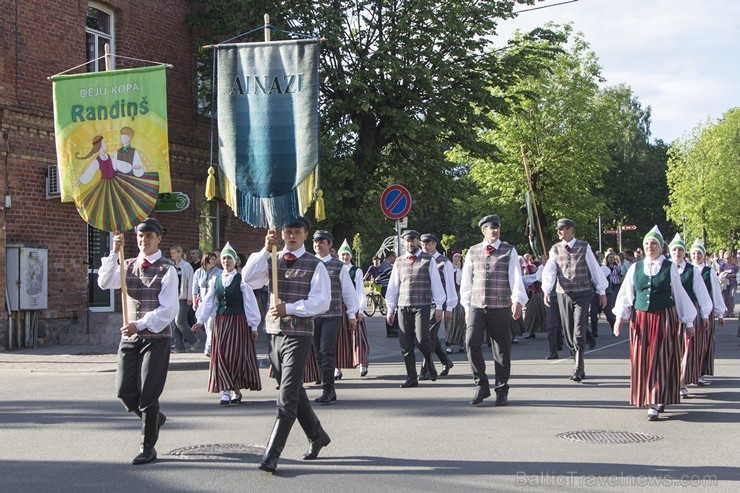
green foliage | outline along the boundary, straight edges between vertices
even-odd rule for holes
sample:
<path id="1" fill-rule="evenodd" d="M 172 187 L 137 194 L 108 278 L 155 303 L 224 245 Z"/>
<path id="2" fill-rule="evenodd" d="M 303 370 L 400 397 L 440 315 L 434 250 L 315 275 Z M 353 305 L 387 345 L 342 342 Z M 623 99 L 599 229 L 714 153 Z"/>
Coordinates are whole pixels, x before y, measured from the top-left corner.
<path id="1" fill-rule="evenodd" d="M 352 244 L 352 248 L 354 252 L 354 257 L 355 265 L 362 266 L 362 261 L 363 243 L 361 235 L 358 233 L 354 236 Z"/>
<path id="2" fill-rule="evenodd" d="M 669 218 L 678 226 L 682 226 L 685 218 L 687 230 L 685 241 L 689 242 L 695 236 L 703 237 L 709 250 L 724 247 L 734 248 L 740 228 L 740 203 L 737 199 L 737 194 L 740 189 L 740 153 L 740 106 L 729 110 L 716 122 L 708 121 L 695 127 L 691 133 L 676 141 L 669 150 L 668 171 L 667 178 L 670 191 L 670 202 L 666 209 Z"/>

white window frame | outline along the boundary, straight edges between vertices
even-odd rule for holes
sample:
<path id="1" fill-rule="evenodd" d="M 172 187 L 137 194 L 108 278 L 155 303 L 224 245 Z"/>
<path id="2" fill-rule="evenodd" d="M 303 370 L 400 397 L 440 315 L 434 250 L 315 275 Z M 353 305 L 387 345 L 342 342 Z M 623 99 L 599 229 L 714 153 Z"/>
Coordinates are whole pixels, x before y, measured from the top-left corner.
<path id="1" fill-rule="evenodd" d="M 109 41 L 111 55 L 114 55 L 116 51 L 115 48 L 115 14 L 110 8 L 96 2 L 89 2 L 88 7 L 94 8 L 110 16 L 110 34 L 93 29 L 86 26 L 86 34 L 92 34 L 95 38 L 94 48 L 95 54 L 94 59 L 104 55 L 104 53 L 99 53 L 98 49 L 99 47 L 98 39 L 103 38 Z M 115 69 L 115 56 L 111 56 L 111 70 Z M 98 72 L 99 62 L 95 62 L 95 68 L 94 72 Z"/>

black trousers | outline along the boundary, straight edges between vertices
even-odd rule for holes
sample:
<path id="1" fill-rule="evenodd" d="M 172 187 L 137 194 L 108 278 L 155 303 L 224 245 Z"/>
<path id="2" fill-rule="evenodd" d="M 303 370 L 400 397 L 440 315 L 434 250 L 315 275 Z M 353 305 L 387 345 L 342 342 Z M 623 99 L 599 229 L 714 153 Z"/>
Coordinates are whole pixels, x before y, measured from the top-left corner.
<path id="1" fill-rule="evenodd" d="M 567 345 L 573 352 L 582 351 L 585 347 L 588 328 L 589 311 L 592 295 L 591 291 L 583 291 L 572 295 L 565 293 L 557 292 L 557 300 L 560 313 L 561 321 Z"/>
<path id="2" fill-rule="evenodd" d="M 273 368 L 273 372 L 280 385 L 277 401 L 277 419 L 292 423 L 297 419 L 309 439 L 316 439 L 320 436 L 321 425 L 312 408 L 303 385 L 303 379 L 305 368 L 312 348 L 313 340 L 312 335 L 300 336 L 288 336 L 281 334 L 271 334 L 269 345 L 269 358 Z"/>
<path id="3" fill-rule="evenodd" d="M 334 390 L 334 372 L 336 365 L 337 335 L 342 320 L 342 316 L 334 317 L 314 317 L 314 326 L 313 345 L 317 360 L 318 365 L 321 371 L 323 387 L 326 390 Z"/>
<path id="4" fill-rule="evenodd" d="M 612 297 L 611 293 L 607 293 L 607 306 L 603 309 L 600 304 L 600 296 L 597 294 L 593 294 L 591 299 L 590 312 L 591 330 L 592 334 L 597 334 L 598 330 L 598 317 L 601 312 L 603 312 L 612 330 L 616 321 L 616 317 L 613 312 L 614 303 L 616 298 Z"/>
<path id="5" fill-rule="evenodd" d="M 414 350 L 415 346 L 418 346 L 425 360 L 431 362 L 430 358 L 433 348 L 429 333 L 429 321 L 430 307 L 428 306 L 413 306 L 399 307 L 397 311 L 397 316 L 399 328 L 399 341 L 408 377 L 417 378 L 416 362 Z"/>
<path id="6" fill-rule="evenodd" d="M 508 395 L 508 384 L 511 367 L 511 342 L 510 323 L 512 315 L 510 307 L 494 309 L 488 308 L 472 308 L 466 315 L 466 350 L 473 375 L 477 385 L 490 388 L 482 346 L 486 342 L 491 339 L 495 373 L 495 384 L 493 388 L 497 394 Z"/>
<path id="7" fill-rule="evenodd" d="M 430 307 L 429 335 L 432 346 L 432 353 L 437 355 L 438 359 L 443 365 L 447 365 L 450 361 L 450 360 L 441 343 L 439 337 L 439 332 L 442 322 L 443 321 L 436 321 L 434 314 L 434 309 Z M 422 366 L 422 372 L 429 365 L 424 360 Z M 445 312 L 443 308 L 443 315 Z"/>
<path id="8" fill-rule="evenodd" d="M 116 381 L 117 396 L 122 402 L 127 411 L 142 413 L 159 411 L 159 398 L 165 386 L 170 356 L 171 338 L 144 338 L 138 337 L 130 340 L 122 339 L 118 349 Z"/>

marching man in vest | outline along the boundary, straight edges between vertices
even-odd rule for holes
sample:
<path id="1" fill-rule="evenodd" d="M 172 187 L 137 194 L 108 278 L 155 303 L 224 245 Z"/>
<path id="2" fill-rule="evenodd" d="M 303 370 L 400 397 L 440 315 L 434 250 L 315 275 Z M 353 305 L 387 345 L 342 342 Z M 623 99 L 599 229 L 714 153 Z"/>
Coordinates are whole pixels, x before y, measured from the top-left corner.
<path id="1" fill-rule="evenodd" d="M 481 219 L 478 224 L 484 237 L 482 242 L 471 247 L 467 253 L 463 267 L 460 295 L 460 301 L 466 311 L 466 350 L 476 384 L 476 391 L 474 397 L 469 403 L 473 406 L 480 406 L 486 398 L 491 396 L 485 361 L 481 347 L 484 342 L 492 341 L 495 376 L 494 390 L 496 394 L 495 405 L 499 406 L 507 404 L 511 361 L 511 345 L 510 322 L 511 318 L 518 319 L 522 316 L 522 306 L 526 304 L 528 299 L 517 252 L 513 246 L 500 240 L 500 218 L 496 215 L 489 215 Z"/>
<path id="2" fill-rule="evenodd" d="M 444 318 L 446 325 L 450 325 L 452 318 L 452 313 L 458 302 L 458 298 L 454 282 L 454 276 L 452 266 L 452 262 L 445 256 L 440 254 L 437 250 L 438 238 L 433 234 L 424 234 L 421 236 L 422 248 L 425 253 L 431 255 L 438 269 L 442 285 L 445 290 L 446 298 L 444 306 Z M 448 356 L 439 339 L 439 331 L 441 322 L 432 317 L 430 321 L 430 336 L 433 347 L 433 351 L 445 368 L 440 372 L 440 376 L 447 376 L 450 370 L 454 365 Z M 425 380 L 429 379 L 429 374 L 424 370 L 428 365 L 424 360 L 419 380 Z"/>
<path id="3" fill-rule="evenodd" d="M 590 304 L 594 287 L 599 297 L 599 304 L 603 309 L 608 304 L 605 292 L 608 282 L 589 244 L 574 237 L 575 221 L 562 217 L 557 224 L 558 237 L 561 241 L 552 246 L 542 277 L 542 286 L 545 293 L 545 303 L 548 307 L 553 301 L 549 294 L 555 286 L 560 313 L 562 326 L 565 333 L 566 341 L 574 356 L 573 374 L 569 379 L 580 383 L 585 377 L 585 369 L 584 356 L 588 327 Z"/>
<path id="4" fill-rule="evenodd" d="M 117 393 L 128 412 L 135 412 L 142 420 L 140 453 L 131 462 L 137 466 L 157 459 L 155 447 L 160 429 L 166 419 L 165 415 L 159 412 L 159 398 L 164 388 L 169 364 L 171 339 L 170 325 L 179 311 L 178 281 L 173 262 L 163 257 L 159 247 L 162 237 L 162 227 L 157 219 L 147 218 L 135 228 L 139 253 L 137 258 L 127 259 L 124 264 L 127 292 L 127 311 L 130 323 L 120 329 L 122 337 L 119 347 L 116 380 Z M 109 256 L 103 259 L 98 274 L 98 284 L 101 289 L 121 289 L 117 250 L 125 245 L 123 234 L 119 233 L 114 237 L 113 250 Z"/>
<path id="5" fill-rule="evenodd" d="M 313 243 L 317 258 L 322 261 L 329 275 L 331 286 L 331 300 L 329 310 L 314 319 L 314 346 L 322 376 L 323 394 L 315 402 L 326 404 L 336 400 L 336 394 L 334 386 L 336 361 L 337 341 L 337 335 L 343 318 L 341 306 L 345 305 L 349 321 L 350 331 L 355 332 L 357 324 L 356 317 L 358 309 L 355 288 L 343 263 L 329 254 L 333 244 L 333 236 L 330 232 L 323 230 L 317 230 L 313 236 Z"/>
<path id="6" fill-rule="evenodd" d="M 419 232 L 410 229 L 403 234 L 407 255 L 398 257 L 393 266 L 386 295 L 386 301 L 388 309 L 386 318 L 389 325 L 393 325 L 398 306 L 399 326 L 399 340 L 407 373 L 407 378 L 400 388 L 418 387 L 418 377 L 414 352 L 415 340 L 427 364 L 425 369 L 432 381 L 436 381 L 437 375 L 431 356 L 433 347 L 429 332 L 430 307 L 434 302 L 435 308 L 434 319 L 439 323 L 442 319 L 445 294 L 436 264 L 430 255 L 421 250 Z"/>
<path id="7" fill-rule="evenodd" d="M 309 233 L 310 225 L 308 220 L 302 217 L 283 225 L 282 236 L 285 246 L 278 254 L 277 266 L 278 276 L 277 286 L 273 286 L 271 249 L 279 243 L 275 231 L 271 230 L 266 235 L 264 249 L 250 256 L 242 273 L 243 280 L 253 289 L 260 289 L 265 285 L 269 285 L 270 305 L 265 321 L 266 332 L 270 335 L 269 358 L 280 387 L 277 399 L 277 418 L 262 461 L 258 468 L 268 472 L 274 472 L 292 427 L 297 419 L 309 441 L 309 447 L 302 459 L 312 460 L 317 458 L 320 450 L 331 442 L 313 410 L 303 385 L 303 375 L 313 342 L 314 317 L 329 310 L 331 295 L 331 283 L 325 266 L 320 260 L 306 251 L 304 245 Z M 279 301 L 276 305 L 272 300 L 276 289 Z"/>

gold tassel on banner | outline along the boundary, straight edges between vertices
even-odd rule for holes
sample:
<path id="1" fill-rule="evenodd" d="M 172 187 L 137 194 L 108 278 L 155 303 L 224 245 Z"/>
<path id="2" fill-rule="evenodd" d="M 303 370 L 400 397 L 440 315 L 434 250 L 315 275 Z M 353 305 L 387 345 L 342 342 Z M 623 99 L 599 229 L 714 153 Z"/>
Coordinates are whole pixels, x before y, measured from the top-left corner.
<path id="1" fill-rule="evenodd" d="M 316 191 L 315 214 L 315 219 L 318 221 L 322 221 L 326 219 L 325 212 L 325 208 L 323 196 L 323 192 L 320 188 Z"/>
<path id="2" fill-rule="evenodd" d="M 205 196 L 208 201 L 213 200 L 216 196 L 216 188 L 215 169 L 211 166 L 208 171 L 208 176 L 206 181 Z"/>

